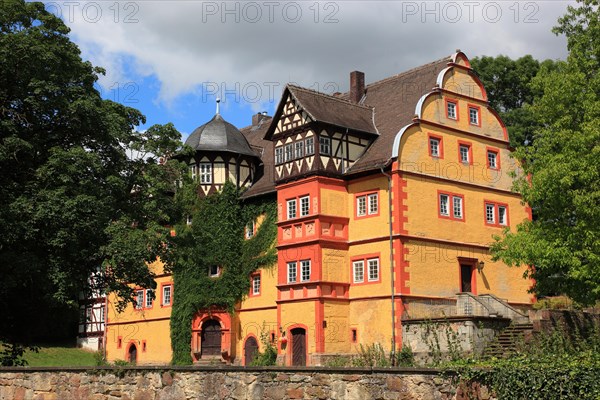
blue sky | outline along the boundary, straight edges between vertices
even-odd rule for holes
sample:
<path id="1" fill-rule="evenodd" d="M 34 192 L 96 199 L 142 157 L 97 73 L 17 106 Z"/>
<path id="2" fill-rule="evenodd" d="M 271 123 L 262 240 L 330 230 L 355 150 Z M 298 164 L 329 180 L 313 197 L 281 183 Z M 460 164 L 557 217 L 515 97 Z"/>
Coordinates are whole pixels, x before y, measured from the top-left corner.
<path id="1" fill-rule="evenodd" d="M 214 116 L 216 96 L 222 98 L 221 115 L 239 128 L 251 124 L 252 114 L 263 110 L 272 115 L 286 82 L 290 82 L 328 93 L 347 90 L 350 71 L 357 70 L 365 71 L 367 84 L 451 54 L 459 48 L 470 57 L 505 54 L 515 59 L 529 53 L 539 59 L 566 57 L 566 40 L 549 32 L 556 21 L 574 1 L 364 1 L 227 1 L 166 0 L 118 1 L 45 1 L 47 9 L 61 17 L 71 29 L 71 38 L 82 49 L 82 57 L 108 70 L 97 85 L 104 97 L 141 110 L 147 116 L 147 123 L 139 129 L 172 121 L 184 137 Z"/>

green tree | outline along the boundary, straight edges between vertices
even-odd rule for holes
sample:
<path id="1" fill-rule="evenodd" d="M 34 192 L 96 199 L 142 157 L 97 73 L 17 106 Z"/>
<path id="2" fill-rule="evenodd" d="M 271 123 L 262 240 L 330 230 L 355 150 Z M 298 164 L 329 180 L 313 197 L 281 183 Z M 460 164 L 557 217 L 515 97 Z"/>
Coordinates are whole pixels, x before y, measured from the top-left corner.
<path id="1" fill-rule="evenodd" d="M 519 225 L 516 233 L 507 233 L 495 243 L 492 249 L 496 257 L 508 263 L 535 266 L 526 273 L 536 280 L 535 291 L 539 294 L 564 293 L 582 304 L 592 304 L 600 299 L 600 178 L 600 36 L 599 8 L 597 0 L 580 0 L 578 7 L 569 7 L 567 13 L 553 30 L 556 34 L 564 34 L 567 38 L 569 54 L 566 62 L 559 62 L 555 68 L 543 70 L 533 81 L 534 89 L 544 93 L 530 108 L 539 124 L 533 146 L 519 149 L 515 155 L 523 161 L 524 175 L 518 179 L 516 186 L 523 198 L 532 208 L 535 218 Z"/>
<path id="2" fill-rule="evenodd" d="M 484 56 L 472 58 L 471 65 L 482 81 L 486 89 L 490 106 L 498 111 L 508 130 L 511 146 L 515 147 L 532 144 L 534 137 L 534 132 L 540 125 L 529 109 L 535 98 L 541 96 L 541 91 L 531 85 L 533 78 L 539 73 L 540 69 L 547 70 L 554 68 L 555 62 L 551 60 L 540 62 L 534 59 L 530 54 L 515 60 L 503 55 L 495 57 Z"/>
<path id="3" fill-rule="evenodd" d="M 168 233 L 165 227 L 177 209 L 172 199 L 173 181 L 179 176 L 182 166 L 170 157 L 181 144 L 180 135 L 172 125 L 154 126 L 142 133 L 134 129 L 146 120 L 139 111 L 101 98 L 94 85 L 103 70 L 83 61 L 78 48 L 68 37 L 69 30 L 60 19 L 45 10 L 43 3 L 27 3 L 22 0 L 4 0 L 0 9 L 0 172 L 0 275 L 3 279 L 0 289 L 0 342 L 18 346 L 2 359 L 3 364 L 12 364 L 19 353 L 19 345 L 38 338 L 49 339 L 55 334 L 66 335 L 65 326 L 73 327 L 65 317 L 75 310 L 79 292 L 91 289 L 89 276 L 99 268 L 106 270 L 102 280 L 94 283 L 101 288 L 119 293 L 125 301 L 132 297 L 127 281 L 148 288 L 154 284 L 145 262 L 152 261 L 169 250 L 163 244 Z M 165 157 L 160 163 L 156 155 Z"/>

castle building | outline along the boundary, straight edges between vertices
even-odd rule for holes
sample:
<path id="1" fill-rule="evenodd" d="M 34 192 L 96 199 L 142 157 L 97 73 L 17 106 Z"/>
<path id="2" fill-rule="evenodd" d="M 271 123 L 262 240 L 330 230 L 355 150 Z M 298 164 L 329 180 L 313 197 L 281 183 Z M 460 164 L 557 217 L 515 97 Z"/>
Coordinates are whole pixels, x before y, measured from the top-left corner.
<path id="1" fill-rule="evenodd" d="M 277 203 L 277 266 L 253 272 L 250 292 L 233 313 L 199 310 L 191 324 L 191 354 L 196 363 L 212 356 L 229 363 L 248 365 L 265 331 L 276 344 L 281 365 L 320 365 L 328 355 L 356 353 L 359 345 L 380 344 L 397 348 L 403 343 L 403 321 L 437 315 L 441 307 L 452 315 L 470 315 L 474 306 L 492 300 L 507 308 L 527 308 L 533 300 L 528 293 L 531 282 L 523 279 L 523 268 L 512 268 L 492 259 L 488 250 L 494 236 L 530 217 L 530 211 L 512 189 L 511 172 L 519 173 L 518 164 L 511 158 L 507 130 L 496 112 L 489 107 L 485 89 L 462 52 L 367 85 L 363 72 L 351 72 L 349 93 L 329 95 L 287 84 L 273 118 L 257 113 L 251 126 L 238 130 L 219 115 L 194 131 L 185 142 L 197 150 L 189 171 L 201 183 L 201 196 L 218 191 L 227 180 L 247 189 L 241 197 L 249 201 L 260 197 Z M 168 363 L 171 358 L 169 326 L 170 308 L 178 295 L 170 277 L 159 262 L 149 265 L 157 274 L 157 293 L 153 302 L 147 290 L 138 290 L 137 309 L 131 306 L 119 315 L 109 303 L 105 337 L 108 360 L 123 359 L 152 364 Z M 250 241 L 255 225 L 245 231 Z"/>

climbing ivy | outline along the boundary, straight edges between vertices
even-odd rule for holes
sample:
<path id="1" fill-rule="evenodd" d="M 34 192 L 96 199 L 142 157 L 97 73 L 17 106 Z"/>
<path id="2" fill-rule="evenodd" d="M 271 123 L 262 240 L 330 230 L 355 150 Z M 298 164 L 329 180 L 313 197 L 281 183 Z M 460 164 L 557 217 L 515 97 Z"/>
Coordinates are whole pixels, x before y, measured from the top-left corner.
<path id="1" fill-rule="evenodd" d="M 172 364 L 191 364 L 191 328 L 194 315 L 201 309 L 226 310 L 232 314 L 236 306 L 250 290 L 250 274 L 260 268 L 273 266 L 277 258 L 274 243 L 276 236 L 276 206 L 274 201 L 264 200 L 243 202 L 240 198 L 240 193 L 232 183 L 226 183 L 222 191 L 203 198 L 196 197 L 197 187 L 188 184 L 178 194 L 182 206 L 192 217 L 192 223 L 189 227 L 185 222 L 186 216 L 182 216 L 182 223 L 176 227 L 177 235 L 171 239 L 170 245 L 175 247 L 174 258 L 167 263 L 173 275 L 174 289 L 174 298 L 171 319 L 171 340 L 173 352 Z M 265 216 L 256 233 L 251 239 L 244 239 L 244 228 L 250 221 L 256 221 L 261 214 Z M 209 277 L 210 266 L 217 266 L 221 269 L 219 277 Z"/>

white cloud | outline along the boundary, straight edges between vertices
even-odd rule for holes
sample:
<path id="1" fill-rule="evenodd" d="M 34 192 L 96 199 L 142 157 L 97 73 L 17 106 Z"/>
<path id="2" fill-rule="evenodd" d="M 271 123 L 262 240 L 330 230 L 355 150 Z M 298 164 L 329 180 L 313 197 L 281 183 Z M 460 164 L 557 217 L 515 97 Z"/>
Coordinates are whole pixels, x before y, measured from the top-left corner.
<path id="1" fill-rule="evenodd" d="M 179 96 L 191 93 L 205 97 L 218 94 L 226 99 L 246 101 L 256 111 L 263 109 L 265 101 L 277 99 L 285 83 L 291 81 L 319 90 L 346 90 L 349 71 L 357 69 L 366 72 L 368 83 L 450 54 L 458 47 L 470 56 L 505 54 L 514 58 L 530 54 L 537 58 L 563 58 L 566 54 L 565 38 L 557 38 L 549 31 L 571 2 L 559 1 L 531 2 L 419 2 L 403 1 L 357 2 L 261 2 L 138 1 L 134 2 L 81 2 L 67 10 L 67 3 L 53 2 L 71 28 L 73 38 L 82 49 L 84 57 L 107 69 L 108 74 L 100 82 L 105 87 L 154 75 L 161 85 L 157 101 L 168 104 Z M 227 91 L 238 91 L 237 97 Z"/>

